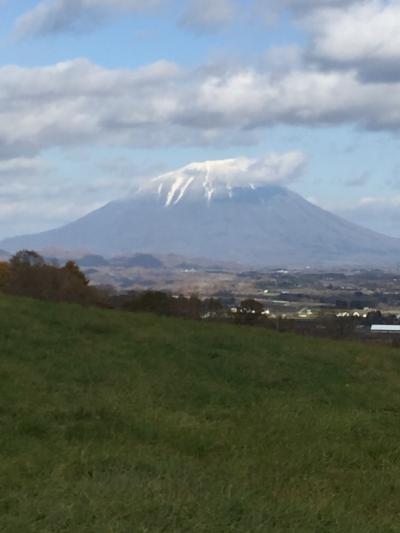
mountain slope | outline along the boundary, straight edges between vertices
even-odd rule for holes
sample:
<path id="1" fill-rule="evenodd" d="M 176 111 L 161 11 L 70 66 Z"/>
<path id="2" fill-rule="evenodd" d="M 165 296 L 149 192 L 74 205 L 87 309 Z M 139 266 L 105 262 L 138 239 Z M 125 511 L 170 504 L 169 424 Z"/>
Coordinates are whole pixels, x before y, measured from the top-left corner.
<path id="1" fill-rule="evenodd" d="M 203 323 L 3 297 L 0 302 L 1 469 L 0 531 L 7 533 L 168 532 L 229 533 L 311 533 L 389 533 L 398 531 L 398 492 L 400 468 L 398 415 L 400 408 L 398 378 L 400 370 L 399 352 L 390 348 L 279 334 L 261 329 Z"/>
<path id="2" fill-rule="evenodd" d="M 234 261 L 256 265 L 277 265 L 281 264 L 302 266 L 310 264 L 326 265 L 353 264 L 383 265 L 400 261 L 400 240 L 382 235 L 358 226 L 319 208 L 288 189 L 272 184 L 254 186 L 252 183 L 236 185 L 226 178 L 219 180 L 213 176 L 209 169 L 191 165 L 176 173 L 170 173 L 156 179 L 129 198 L 111 203 L 64 227 L 35 235 L 6 239 L 0 245 L 10 251 L 26 248 L 39 249 L 50 246 L 61 246 L 68 249 L 85 248 L 97 253 L 107 254 L 122 253 L 173 253 L 193 257 L 206 257 L 212 259 Z"/>

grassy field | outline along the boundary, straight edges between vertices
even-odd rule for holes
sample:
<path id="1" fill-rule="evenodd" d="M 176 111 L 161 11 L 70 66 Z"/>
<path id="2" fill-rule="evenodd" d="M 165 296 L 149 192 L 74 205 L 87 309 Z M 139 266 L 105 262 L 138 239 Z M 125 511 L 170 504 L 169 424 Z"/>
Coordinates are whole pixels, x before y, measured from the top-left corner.
<path id="1" fill-rule="evenodd" d="M 0 297 L 0 531 L 4 533 L 57 532 L 118 533 L 341 532 L 400 532 L 400 350 L 279 334 L 256 329 L 199 323 Z"/>

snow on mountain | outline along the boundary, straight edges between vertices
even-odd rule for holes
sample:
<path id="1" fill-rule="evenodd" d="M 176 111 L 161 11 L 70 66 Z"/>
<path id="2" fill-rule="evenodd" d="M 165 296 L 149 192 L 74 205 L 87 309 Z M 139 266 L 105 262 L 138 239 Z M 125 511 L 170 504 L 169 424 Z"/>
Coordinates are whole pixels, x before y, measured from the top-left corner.
<path id="1" fill-rule="evenodd" d="M 147 194 L 156 193 L 159 197 L 164 198 L 166 207 L 177 204 L 184 199 L 198 200 L 202 197 L 209 202 L 214 198 L 232 197 L 233 188 L 248 187 L 254 189 L 262 185 L 283 183 L 291 181 L 301 172 L 305 163 L 304 155 L 300 152 L 295 151 L 282 154 L 273 153 L 262 159 L 250 159 L 245 157 L 193 163 L 175 171 L 163 174 L 147 183 L 139 190 L 139 194 Z"/>

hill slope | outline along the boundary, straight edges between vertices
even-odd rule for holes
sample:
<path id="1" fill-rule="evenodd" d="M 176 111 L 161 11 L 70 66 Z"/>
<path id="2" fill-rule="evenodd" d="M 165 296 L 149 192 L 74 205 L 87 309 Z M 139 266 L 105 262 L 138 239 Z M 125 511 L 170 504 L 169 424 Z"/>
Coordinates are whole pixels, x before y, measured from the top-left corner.
<path id="1" fill-rule="evenodd" d="M 129 198 L 109 204 L 66 226 L 36 235 L 17 237 L 3 241 L 0 245 L 10 251 L 26 248 L 38 250 L 54 246 L 69 249 L 87 249 L 100 254 L 136 253 L 165 254 L 172 253 L 189 257 L 203 257 L 215 260 L 231 261 L 258 266 L 355 265 L 388 265 L 400 262 L 400 239 L 384 236 L 349 222 L 317 207 L 295 193 L 277 185 L 244 183 L 234 185 L 219 179 L 217 173 L 212 180 L 209 167 L 189 166 L 175 173 L 170 173 L 156 179 Z"/>
<path id="2" fill-rule="evenodd" d="M 398 352 L 388 349 L 275 334 L 263 330 L 205 324 L 0 297 L 0 360 L 1 420 L 0 531 L 5 532 L 154 532 L 297 532 L 398 532 L 398 500 L 400 488 L 399 423 L 400 397 Z"/>

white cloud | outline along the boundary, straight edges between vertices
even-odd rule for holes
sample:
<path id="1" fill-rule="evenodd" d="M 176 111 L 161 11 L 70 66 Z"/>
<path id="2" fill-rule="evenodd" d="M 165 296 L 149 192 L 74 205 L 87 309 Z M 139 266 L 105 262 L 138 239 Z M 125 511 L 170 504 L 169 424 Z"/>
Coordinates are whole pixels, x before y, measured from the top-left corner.
<path id="1" fill-rule="evenodd" d="M 353 71 L 318 71 L 299 65 L 288 72 L 241 67 L 223 69 L 203 68 L 193 70 L 180 68 L 175 64 L 163 61 L 137 69 L 107 69 L 81 59 L 42 68 L 25 68 L 14 66 L 0 68 L 0 159 L 34 156 L 47 148 L 90 144 L 97 143 L 133 147 L 147 147 L 181 145 L 234 145 L 257 142 L 257 133 L 276 124 L 303 125 L 354 125 L 365 129 L 398 131 L 400 127 L 400 83 L 363 83 Z"/>
<path id="2" fill-rule="evenodd" d="M 306 164 L 306 157 L 301 151 L 292 151 L 284 153 L 272 153 L 260 159 L 254 160 L 249 160 L 249 166 L 241 178 L 249 180 L 255 185 L 267 183 L 270 184 L 287 184 L 292 182 L 302 175 Z"/>
<path id="3" fill-rule="evenodd" d="M 34 36 L 73 31 L 77 32 L 86 30 L 92 26 L 96 26 L 107 18 L 113 17 L 119 13 L 126 12 L 136 12 L 151 9 L 160 5 L 164 0 L 45 0 L 40 2 L 33 8 L 22 15 L 17 20 L 15 28 L 17 35 L 24 36 Z"/>
<path id="4" fill-rule="evenodd" d="M 342 124 L 355 124 L 366 129 L 398 129 L 400 125 L 400 94 L 395 88 L 381 84 L 362 84 L 353 72 L 322 72 L 301 68 L 277 75 L 251 69 L 242 69 L 222 77 L 217 75 L 205 76 L 196 92 L 197 97 L 193 100 L 192 109 L 187 109 L 185 119 L 200 127 L 213 122 L 221 127 L 239 127 L 245 130 L 249 128 L 266 127 L 277 123 L 311 125 Z"/>
<path id="5" fill-rule="evenodd" d="M 180 20 L 180 25 L 197 33 L 205 33 L 219 30 L 229 24 L 233 19 L 236 13 L 236 6 L 233 0 L 190 0 L 187 5 L 185 10 Z"/>
<path id="6" fill-rule="evenodd" d="M 291 11 L 295 22 L 310 36 L 310 44 L 303 47 L 302 59 L 308 58 L 309 64 L 317 62 L 319 68 L 330 70 L 341 69 L 354 69 L 362 79 L 368 81 L 400 81 L 399 65 L 400 57 L 400 0 L 278 0 L 254 0 L 254 5 L 258 18 L 271 22 L 276 21 L 277 15 L 286 9 Z M 288 50 L 282 49 L 282 64 L 285 64 Z M 274 55 L 279 55 L 279 49 Z M 293 61 L 290 55 L 288 60 Z"/>
<path id="7" fill-rule="evenodd" d="M 369 0 L 347 5 L 339 9 L 331 8 L 317 9 L 304 19 L 306 26 L 313 34 L 312 55 L 322 61 L 337 67 L 356 68 L 363 77 L 376 80 L 389 79 L 400 79 L 398 66 L 400 59 L 400 2 L 396 0 L 388 3 L 381 0 Z"/>

